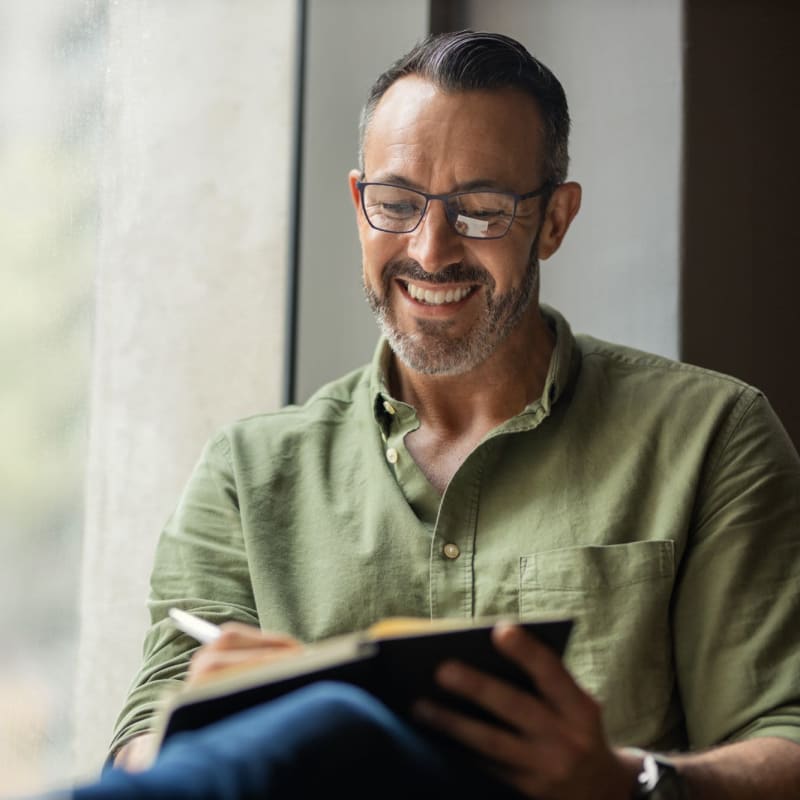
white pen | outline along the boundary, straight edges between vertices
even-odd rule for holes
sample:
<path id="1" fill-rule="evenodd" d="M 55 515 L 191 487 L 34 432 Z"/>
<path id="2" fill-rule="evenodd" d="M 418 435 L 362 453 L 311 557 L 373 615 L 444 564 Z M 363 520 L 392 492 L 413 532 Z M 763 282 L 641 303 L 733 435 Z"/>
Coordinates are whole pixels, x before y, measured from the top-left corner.
<path id="1" fill-rule="evenodd" d="M 219 626 L 198 617 L 188 612 L 172 607 L 169 611 L 169 615 L 175 625 L 178 629 L 191 636 L 203 644 L 211 643 L 217 639 L 221 633 Z"/>

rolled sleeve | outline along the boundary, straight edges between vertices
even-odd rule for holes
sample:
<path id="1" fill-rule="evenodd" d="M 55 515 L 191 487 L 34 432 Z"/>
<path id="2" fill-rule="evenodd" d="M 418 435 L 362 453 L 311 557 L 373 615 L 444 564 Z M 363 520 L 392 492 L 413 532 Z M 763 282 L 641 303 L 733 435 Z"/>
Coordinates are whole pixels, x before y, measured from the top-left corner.
<path id="1" fill-rule="evenodd" d="M 800 463 L 791 442 L 763 395 L 746 388 L 709 451 L 707 472 L 699 489 L 695 513 L 695 534 L 684 561 L 674 609 L 675 659 L 690 746 L 697 749 L 728 740 L 774 735 L 800 742 L 800 541 Z"/>

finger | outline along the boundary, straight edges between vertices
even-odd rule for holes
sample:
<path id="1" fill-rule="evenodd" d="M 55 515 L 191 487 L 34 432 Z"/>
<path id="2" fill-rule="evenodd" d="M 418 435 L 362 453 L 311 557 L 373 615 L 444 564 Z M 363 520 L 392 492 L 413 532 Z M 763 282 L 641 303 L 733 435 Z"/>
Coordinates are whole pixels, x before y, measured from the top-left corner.
<path id="1" fill-rule="evenodd" d="M 525 766 L 530 754 L 526 747 L 525 741 L 513 733 L 501 727 L 480 721 L 449 710 L 438 704 L 426 699 L 420 699 L 413 704 L 411 711 L 416 720 L 441 732 L 489 759 L 508 766 L 518 768 Z"/>
<path id="2" fill-rule="evenodd" d="M 208 646 L 218 650 L 237 649 L 246 649 L 251 648 L 258 649 L 266 647 L 283 648 L 297 648 L 301 646 L 300 642 L 292 637 L 282 633 L 262 631 L 257 627 L 237 622 L 225 622 L 220 627 L 220 637 Z"/>
<path id="3" fill-rule="evenodd" d="M 488 759 L 489 763 L 481 765 L 504 782 L 514 787 L 524 795 L 535 797 L 544 796 L 575 797 L 574 793 L 561 791 L 555 796 L 552 791 L 554 787 L 564 786 L 578 772 L 585 771 L 586 759 L 576 758 L 582 752 L 574 747 L 574 742 L 555 731 L 545 730 L 541 735 L 529 737 L 466 717 L 425 699 L 412 705 L 412 713 L 417 720 L 452 738 Z"/>
<path id="4" fill-rule="evenodd" d="M 435 674 L 436 682 L 449 692 L 463 697 L 472 703 L 488 711 L 500 721 L 517 730 L 530 736 L 546 733 L 551 736 L 559 730 L 561 723 L 552 709 L 532 694 L 462 663 L 453 661 L 448 661 L 439 666 Z"/>
<path id="5" fill-rule="evenodd" d="M 498 623 L 492 633 L 492 638 L 498 650 L 528 673 L 534 682 L 541 697 L 568 721 L 575 723 L 585 720 L 587 715 L 595 715 L 598 710 L 595 700 L 578 686 L 557 655 L 548 647 L 518 626 L 507 623 Z"/>
<path id="6" fill-rule="evenodd" d="M 258 649 L 252 648 L 225 650 L 215 650 L 210 645 L 199 649 L 194 653 L 190 661 L 187 683 L 191 685 L 230 670 L 248 668 L 281 660 L 294 654 L 298 648 L 276 648 L 270 647 Z"/>

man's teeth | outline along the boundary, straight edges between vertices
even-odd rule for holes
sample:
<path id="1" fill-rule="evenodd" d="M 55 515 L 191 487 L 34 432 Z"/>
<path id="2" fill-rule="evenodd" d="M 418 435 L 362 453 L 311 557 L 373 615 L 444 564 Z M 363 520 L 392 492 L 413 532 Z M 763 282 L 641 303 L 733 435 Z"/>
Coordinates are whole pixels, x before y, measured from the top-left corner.
<path id="1" fill-rule="evenodd" d="M 468 287 L 464 288 L 450 289 L 446 291 L 442 290 L 433 291 L 429 289 L 423 289 L 414 285 L 409 282 L 407 289 L 410 296 L 415 299 L 433 305 L 438 305 L 457 302 L 461 300 L 469 294 L 472 289 Z"/>

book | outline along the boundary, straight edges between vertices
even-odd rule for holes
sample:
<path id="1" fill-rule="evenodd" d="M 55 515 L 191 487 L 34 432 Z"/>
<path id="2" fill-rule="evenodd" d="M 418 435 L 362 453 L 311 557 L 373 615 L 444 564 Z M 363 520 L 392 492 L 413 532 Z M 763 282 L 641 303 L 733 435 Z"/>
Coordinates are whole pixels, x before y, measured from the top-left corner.
<path id="1" fill-rule="evenodd" d="M 534 693 L 536 688 L 528 674 L 497 651 L 491 641 L 491 629 L 500 619 L 426 619 L 389 617 L 362 631 L 330 638 L 307 646 L 301 651 L 267 664 L 232 668 L 211 676 L 201 683 L 182 688 L 166 700 L 156 725 L 155 754 L 169 737 L 179 732 L 196 729 L 319 680 L 343 681 L 360 687 L 371 693 L 400 715 L 408 717 L 411 705 L 417 698 L 426 697 L 463 712 L 486 719 L 490 719 L 489 713 L 462 698 L 446 692 L 435 683 L 434 672 L 443 660 L 456 659 Z M 565 651 L 573 621 L 567 618 L 513 619 L 560 656 Z"/>

